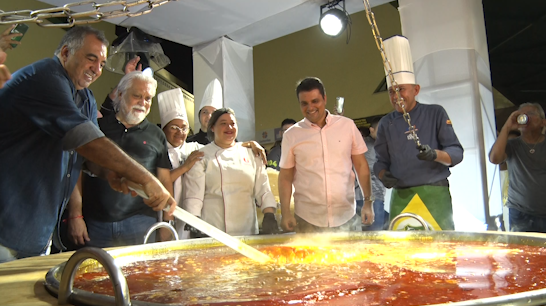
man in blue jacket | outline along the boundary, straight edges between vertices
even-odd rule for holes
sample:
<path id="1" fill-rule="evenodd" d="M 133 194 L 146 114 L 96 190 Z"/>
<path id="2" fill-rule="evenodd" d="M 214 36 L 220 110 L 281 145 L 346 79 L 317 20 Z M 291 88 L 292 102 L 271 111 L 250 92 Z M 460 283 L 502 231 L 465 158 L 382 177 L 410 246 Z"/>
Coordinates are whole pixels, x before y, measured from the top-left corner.
<path id="1" fill-rule="evenodd" d="M 156 177 L 132 159 L 105 137 L 97 126 L 97 108 L 94 96 L 87 87 L 99 77 L 105 64 L 108 43 L 103 33 L 91 27 L 86 26 L 73 28 L 65 34 L 53 58 L 38 61 L 15 72 L 11 78 L 0 91 L 0 168 L 2 172 L 0 178 L 0 263 L 26 257 L 47 254 L 55 227 L 59 224 L 61 215 L 73 191 L 81 169 L 83 157 L 110 170 L 109 181 L 114 190 L 128 193 L 127 185 L 121 183 L 121 176 L 142 185 L 151 198 L 146 204 L 160 211 L 167 204 L 175 204 L 174 200 Z"/>
<path id="2" fill-rule="evenodd" d="M 392 86 L 390 79 L 387 75 L 387 82 L 391 104 L 396 109 L 382 118 L 379 123 L 375 145 L 377 160 L 374 166 L 374 172 L 387 188 L 394 188 L 391 196 L 390 211 L 391 220 L 401 213 L 410 212 L 421 216 L 436 230 L 454 230 L 453 214 L 449 184 L 447 178 L 450 174 L 449 168 L 461 162 L 463 157 L 463 148 L 459 142 L 447 113 L 442 106 L 421 104 L 415 100 L 421 88 L 415 81 L 409 43 L 405 37 L 396 36 L 384 41 L 396 84 Z M 411 122 L 422 144 L 419 148 L 404 117 L 404 110 L 410 115 Z M 395 228 L 415 226 L 414 224 L 402 223 L 407 221 L 402 220 L 395 224 Z M 396 86 L 398 87 L 404 109 L 397 102 Z"/>

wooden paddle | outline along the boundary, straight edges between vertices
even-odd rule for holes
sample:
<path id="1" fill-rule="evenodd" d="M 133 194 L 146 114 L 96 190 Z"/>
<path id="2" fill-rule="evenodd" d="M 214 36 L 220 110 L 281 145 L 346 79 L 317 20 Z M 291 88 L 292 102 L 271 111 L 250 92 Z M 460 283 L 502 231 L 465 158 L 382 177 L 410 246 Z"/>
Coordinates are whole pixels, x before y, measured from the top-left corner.
<path id="1" fill-rule="evenodd" d="M 232 236 L 222 231 L 192 214 L 177 206 L 173 214 L 177 218 L 189 224 L 200 231 L 213 238 L 243 255 L 258 262 L 263 263 L 272 260 L 269 256 L 246 244 Z M 127 184 L 129 189 L 134 191 L 143 198 L 148 199 L 148 197 L 141 185 L 135 183 L 128 180 L 124 180 Z M 168 205 L 163 210 L 167 212 L 171 209 Z"/>

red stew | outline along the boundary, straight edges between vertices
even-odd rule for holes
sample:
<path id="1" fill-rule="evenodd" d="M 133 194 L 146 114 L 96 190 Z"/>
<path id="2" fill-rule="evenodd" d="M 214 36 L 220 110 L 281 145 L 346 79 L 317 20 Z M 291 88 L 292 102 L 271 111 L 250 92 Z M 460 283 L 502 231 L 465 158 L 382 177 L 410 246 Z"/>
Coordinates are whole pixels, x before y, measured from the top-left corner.
<path id="1" fill-rule="evenodd" d="M 239 255 L 194 257 L 180 252 L 164 259 L 138 261 L 121 267 L 128 282 L 131 300 L 159 303 L 193 305 L 366 305 L 422 305 L 464 301 L 546 288 L 546 249 L 541 247 L 474 242 L 470 243 L 446 242 L 431 243 L 414 242 L 379 243 L 367 241 L 335 243 L 327 246 L 272 246 L 259 249 L 274 259 L 272 263 L 261 265 Z M 77 274 L 74 287 L 95 293 L 113 295 L 112 286 L 105 271 Z"/>

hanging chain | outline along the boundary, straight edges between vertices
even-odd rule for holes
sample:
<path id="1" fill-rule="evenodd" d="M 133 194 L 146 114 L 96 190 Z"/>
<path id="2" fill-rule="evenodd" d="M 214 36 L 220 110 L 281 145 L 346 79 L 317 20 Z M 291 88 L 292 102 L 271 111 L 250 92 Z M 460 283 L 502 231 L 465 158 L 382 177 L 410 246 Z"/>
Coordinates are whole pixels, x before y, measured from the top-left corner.
<path id="1" fill-rule="evenodd" d="M 387 73 L 388 77 L 391 82 L 391 87 L 395 90 L 396 94 L 396 104 L 402 109 L 403 113 L 403 117 L 408 125 L 408 132 L 412 137 L 416 144 L 419 149 L 422 147 L 420 140 L 416 132 L 415 126 L 411 125 L 411 118 L 409 113 L 405 109 L 405 105 L 402 97 L 400 96 L 398 83 L 396 81 L 393 75 L 392 68 L 391 64 L 386 55 L 382 37 L 381 36 L 375 20 L 374 14 L 371 10 L 371 7 L 368 0 L 363 0 L 365 8 L 368 21 L 371 26 L 372 31 L 377 47 L 381 54 L 383 60 L 383 64 Z"/>
<path id="2" fill-rule="evenodd" d="M 69 28 L 78 25 L 96 23 L 106 19 L 122 17 L 135 17 L 150 13 L 155 8 L 173 0 L 150 0 L 118 1 L 120 0 L 103 3 L 97 3 L 94 1 L 86 1 L 73 3 L 69 3 L 61 7 L 56 7 L 38 10 L 22 10 L 7 12 L 0 11 L 0 24 L 5 25 L 20 23 L 35 23 L 40 26 L 45 27 Z M 54 24 L 44 22 L 49 18 L 66 18 L 66 23 Z M 93 9 L 87 11 L 77 12 L 77 7 L 90 7 Z M 139 11 L 131 11 L 132 7 L 146 5 L 144 9 Z"/>

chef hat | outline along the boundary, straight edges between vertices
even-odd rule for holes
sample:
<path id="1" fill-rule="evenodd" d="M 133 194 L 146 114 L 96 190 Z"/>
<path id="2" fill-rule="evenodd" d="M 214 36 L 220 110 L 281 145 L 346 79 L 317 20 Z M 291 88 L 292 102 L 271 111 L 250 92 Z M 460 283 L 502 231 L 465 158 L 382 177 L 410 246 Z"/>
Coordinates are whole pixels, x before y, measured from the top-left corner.
<path id="1" fill-rule="evenodd" d="M 182 92 L 180 88 L 176 88 L 171 90 L 165 91 L 158 94 L 158 105 L 160 114 L 161 122 L 161 128 L 165 127 L 169 122 L 175 119 L 180 119 L 184 120 L 189 124 L 187 113 L 185 108 L 184 97 Z"/>
<path id="2" fill-rule="evenodd" d="M 398 36 L 393 36 L 383 41 L 384 49 L 391 66 L 394 79 L 399 84 L 416 84 L 413 66 L 413 62 L 409 42 L 406 37 L 397 35 Z M 387 69 L 385 69 L 387 88 L 392 86 L 390 78 Z"/>
<path id="3" fill-rule="evenodd" d="M 211 106 L 218 109 L 223 107 L 223 101 L 222 86 L 217 78 L 209 83 L 204 93 L 199 109 L 199 111 L 206 106 Z"/>

